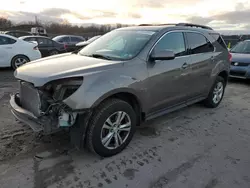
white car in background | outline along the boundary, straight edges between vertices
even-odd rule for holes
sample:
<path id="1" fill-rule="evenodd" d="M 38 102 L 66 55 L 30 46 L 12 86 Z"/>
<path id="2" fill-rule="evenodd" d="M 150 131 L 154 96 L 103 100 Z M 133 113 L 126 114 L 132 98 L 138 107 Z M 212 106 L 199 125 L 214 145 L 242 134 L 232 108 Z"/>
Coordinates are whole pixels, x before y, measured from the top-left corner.
<path id="1" fill-rule="evenodd" d="M 32 61 L 41 58 L 41 54 L 37 46 L 37 43 L 31 42 L 27 42 L 25 41 L 9 35 L 1 34 L 0 35 L 0 67 L 11 67 L 14 69 L 30 61 Z"/>

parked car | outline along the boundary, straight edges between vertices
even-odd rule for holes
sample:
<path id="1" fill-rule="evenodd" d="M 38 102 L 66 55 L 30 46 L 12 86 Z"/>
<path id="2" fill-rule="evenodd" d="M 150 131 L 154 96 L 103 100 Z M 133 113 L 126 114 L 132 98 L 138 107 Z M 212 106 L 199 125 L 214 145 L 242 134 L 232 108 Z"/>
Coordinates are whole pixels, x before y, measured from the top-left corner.
<path id="1" fill-rule="evenodd" d="M 2 34 L 10 35 L 18 38 L 19 37 L 23 36 L 32 35 L 32 33 L 24 31 L 12 30 L 14 31 L 6 31 Z"/>
<path id="2" fill-rule="evenodd" d="M 41 54 L 39 50 L 38 49 L 37 44 L 31 43 L 24 41 L 12 36 L 3 34 L 0 34 L 0 67 L 11 67 L 14 69 L 30 61 L 32 61 L 41 58 Z"/>
<path id="3" fill-rule="evenodd" d="M 250 40 L 247 40 L 240 42 L 233 47 L 231 48 L 230 52 L 232 56 L 230 71 L 230 77 L 246 79 L 249 79 L 250 77 Z"/>
<path id="4" fill-rule="evenodd" d="M 85 38 L 81 37 L 83 36 L 70 35 L 59 35 L 61 36 L 54 37 L 53 40 L 57 42 L 65 44 L 68 52 L 71 52 L 76 50 L 77 49 L 76 44 L 80 42 L 85 41 Z"/>
<path id="5" fill-rule="evenodd" d="M 115 155 L 123 150 L 130 142 L 138 125 L 143 122 L 192 104 L 201 101 L 208 107 L 213 108 L 217 107 L 222 100 L 227 82 L 230 66 L 229 53 L 220 35 L 209 27 L 190 24 L 178 24 L 174 25 L 160 25 L 130 27 L 117 29 L 106 34 L 84 48 L 78 53 L 67 53 L 38 60 L 17 69 L 14 76 L 21 81 L 19 94 L 12 95 L 10 102 L 14 116 L 18 119 L 30 125 L 34 131 L 49 134 L 64 129 L 69 130 L 72 143 L 79 147 L 85 144 L 92 151 L 104 157 Z"/>
<path id="6" fill-rule="evenodd" d="M 77 50 L 78 50 L 85 47 L 86 46 L 96 40 L 102 36 L 100 35 L 96 36 L 95 36 L 91 38 L 86 41 L 80 42 L 76 44 Z"/>
<path id="7" fill-rule="evenodd" d="M 66 49 L 65 45 L 61 43 L 59 43 L 47 37 L 39 36 L 24 36 L 19 38 L 28 42 L 35 41 L 36 41 L 38 45 L 38 47 L 42 55 L 42 57 L 51 56 L 49 55 L 54 55 L 67 52 Z"/>

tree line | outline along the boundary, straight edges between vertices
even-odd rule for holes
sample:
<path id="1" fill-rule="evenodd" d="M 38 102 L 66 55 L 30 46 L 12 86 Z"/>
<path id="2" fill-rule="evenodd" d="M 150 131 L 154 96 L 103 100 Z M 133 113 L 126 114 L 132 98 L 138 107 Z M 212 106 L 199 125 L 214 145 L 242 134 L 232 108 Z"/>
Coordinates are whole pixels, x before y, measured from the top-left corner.
<path id="1" fill-rule="evenodd" d="M 55 22 L 47 23 L 43 23 L 39 21 L 33 22 L 25 22 L 19 23 L 17 24 L 8 19 L 0 17 L 0 30 L 17 30 L 30 31 L 31 27 L 41 26 L 46 29 L 48 33 L 53 35 L 54 34 L 58 35 L 61 34 L 73 34 L 84 35 L 88 34 L 92 35 L 103 34 L 117 28 L 126 27 L 130 25 L 117 23 L 118 24 L 104 24 L 106 25 L 91 24 L 87 26 L 83 26 L 73 25 L 65 21 L 62 23 L 53 23 Z"/>

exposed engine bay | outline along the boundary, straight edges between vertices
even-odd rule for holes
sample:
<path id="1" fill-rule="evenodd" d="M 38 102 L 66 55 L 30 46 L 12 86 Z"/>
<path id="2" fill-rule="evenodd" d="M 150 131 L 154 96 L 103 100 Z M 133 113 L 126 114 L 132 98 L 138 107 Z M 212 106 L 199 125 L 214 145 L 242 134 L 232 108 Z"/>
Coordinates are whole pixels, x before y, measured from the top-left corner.
<path id="1" fill-rule="evenodd" d="M 78 112 L 76 112 L 72 109 L 67 106 L 63 101 L 67 98 L 71 96 L 81 85 L 83 80 L 81 76 L 76 78 L 58 80 L 48 83 L 43 86 L 39 88 L 35 88 L 31 83 L 20 81 L 19 105 L 26 110 L 30 112 L 37 118 L 39 122 L 43 127 L 43 132 L 46 134 L 50 134 L 56 132 L 62 128 L 67 128 L 75 124 Z"/>

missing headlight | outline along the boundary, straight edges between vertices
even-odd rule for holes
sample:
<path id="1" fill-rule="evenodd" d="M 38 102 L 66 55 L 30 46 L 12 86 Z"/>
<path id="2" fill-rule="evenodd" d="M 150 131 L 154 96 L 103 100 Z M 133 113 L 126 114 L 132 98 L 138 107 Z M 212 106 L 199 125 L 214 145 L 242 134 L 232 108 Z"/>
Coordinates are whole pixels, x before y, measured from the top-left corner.
<path id="1" fill-rule="evenodd" d="M 61 101 L 67 98 L 73 94 L 73 93 L 77 91 L 77 89 L 81 86 L 83 81 L 83 77 L 73 77 L 71 78 L 66 78 L 58 80 L 53 81 L 48 83 L 44 86 L 44 89 L 48 91 L 54 99 L 56 101 Z"/>

